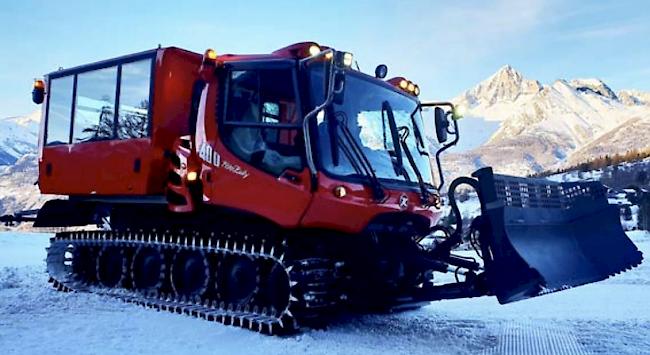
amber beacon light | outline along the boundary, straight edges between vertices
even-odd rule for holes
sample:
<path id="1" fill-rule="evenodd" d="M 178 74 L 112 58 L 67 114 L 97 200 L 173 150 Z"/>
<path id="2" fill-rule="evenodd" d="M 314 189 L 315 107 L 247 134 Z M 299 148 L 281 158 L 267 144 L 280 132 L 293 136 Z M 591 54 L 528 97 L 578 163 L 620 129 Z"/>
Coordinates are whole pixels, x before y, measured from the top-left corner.
<path id="1" fill-rule="evenodd" d="M 39 104 L 43 103 L 45 94 L 45 84 L 44 80 L 39 79 L 35 79 L 33 84 L 32 99 L 35 104 Z"/>

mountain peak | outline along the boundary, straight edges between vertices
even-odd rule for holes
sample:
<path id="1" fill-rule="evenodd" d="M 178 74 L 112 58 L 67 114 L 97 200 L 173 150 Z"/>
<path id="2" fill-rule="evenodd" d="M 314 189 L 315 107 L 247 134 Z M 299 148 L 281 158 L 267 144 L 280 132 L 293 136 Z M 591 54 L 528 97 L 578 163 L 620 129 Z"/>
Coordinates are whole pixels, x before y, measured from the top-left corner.
<path id="1" fill-rule="evenodd" d="M 650 105 L 650 92 L 644 92 L 637 90 L 620 90 L 617 95 L 619 99 L 623 104 L 630 105 Z"/>
<path id="2" fill-rule="evenodd" d="M 15 123 L 16 124 L 23 127 L 30 126 L 34 125 L 38 127 L 41 117 L 41 110 L 36 110 L 29 114 L 24 116 L 18 116 L 8 117 L 0 119 L 0 121 Z"/>
<path id="3" fill-rule="evenodd" d="M 520 95 L 533 94 L 538 92 L 542 89 L 542 85 L 538 81 L 525 79 L 524 76 L 510 65 L 504 65 L 488 78 L 469 91 L 465 92 L 461 101 L 470 108 L 480 105 L 490 105 L 504 101 L 514 101 L 518 99 Z"/>
<path id="4" fill-rule="evenodd" d="M 571 80 L 570 85 L 577 90 L 581 92 L 587 93 L 591 93 L 603 96 L 613 100 L 618 100 L 617 96 L 612 89 L 601 80 L 597 78 L 583 78 L 581 79 L 577 79 Z"/>
<path id="5" fill-rule="evenodd" d="M 479 85 L 495 87 L 502 86 L 518 86 L 524 79 L 522 74 L 511 66 L 509 65 L 504 65 L 488 78 L 479 84 Z"/>
<path id="6" fill-rule="evenodd" d="M 517 80 L 519 78 L 523 78 L 522 74 L 511 66 L 512 65 L 507 64 L 503 66 L 492 76 L 492 78 L 511 79 Z"/>

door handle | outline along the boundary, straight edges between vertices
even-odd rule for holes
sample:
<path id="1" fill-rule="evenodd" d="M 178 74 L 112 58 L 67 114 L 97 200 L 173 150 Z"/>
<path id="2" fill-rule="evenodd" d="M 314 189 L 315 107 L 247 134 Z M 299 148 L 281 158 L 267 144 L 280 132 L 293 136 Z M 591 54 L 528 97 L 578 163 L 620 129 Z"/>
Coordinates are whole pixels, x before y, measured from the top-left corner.
<path id="1" fill-rule="evenodd" d="M 294 172 L 288 171 L 288 170 L 283 172 L 279 177 L 283 179 L 294 184 L 299 184 L 303 181 L 300 175 Z"/>

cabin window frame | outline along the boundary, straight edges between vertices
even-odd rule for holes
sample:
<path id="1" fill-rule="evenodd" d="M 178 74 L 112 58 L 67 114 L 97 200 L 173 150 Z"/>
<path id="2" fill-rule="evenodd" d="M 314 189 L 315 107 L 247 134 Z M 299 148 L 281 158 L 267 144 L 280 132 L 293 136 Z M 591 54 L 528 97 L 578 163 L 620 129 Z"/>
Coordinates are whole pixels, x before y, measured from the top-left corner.
<path id="1" fill-rule="evenodd" d="M 293 60 L 279 59 L 266 60 L 235 61 L 226 63 L 221 71 L 219 71 L 219 82 L 223 90 L 219 90 L 217 105 L 217 123 L 219 134 L 222 139 L 224 145 L 228 150 L 232 154 L 242 161 L 255 167 L 266 173 L 276 176 L 280 176 L 285 172 L 275 173 L 241 156 L 232 149 L 231 145 L 227 143 L 227 138 L 231 133 L 227 132 L 228 129 L 237 128 L 246 128 L 275 131 L 279 132 L 283 130 L 295 130 L 298 134 L 302 133 L 303 110 L 300 93 L 300 83 L 298 79 L 298 73 L 297 62 Z M 230 119 L 228 116 L 230 112 L 231 80 L 232 71 L 264 71 L 266 70 L 286 70 L 291 72 L 291 82 L 295 103 L 295 116 L 297 123 L 244 122 Z M 297 144 L 296 147 L 300 147 L 299 152 L 300 154 L 293 156 L 300 159 L 300 166 L 293 168 L 286 168 L 289 170 L 298 171 L 302 171 L 306 165 L 304 154 L 304 148 Z"/>
<path id="2" fill-rule="evenodd" d="M 108 140 L 120 141 L 125 140 L 147 138 L 151 137 L 153 132 L 153 116 L 156 57 L 157 49 L 118 58 L 63 70 L 51 73 L 47 77 L 47 89 L 48 99 L 46 102 L 44 124 L 43 143 L 44 147 L 68 144 L 82 144 Z M 75 120 L 75 113 L 77 94 L 78 75 L 97 70 L 105 69 L 115 67 L 117 71 L 115 99 L 113 103 L 115 108 L 113 114 L 113 134 L 109 139 L 97 140 L 92 140 L 81 142 L 72 142 L 73 136 Z M 150 71 L 147 127 L 147 131 L 145 136 L 138 138 L 118 138 L 117 133 L 119 118 L 119 110 L 121 89 L 122 73 L 122 66 L 147 59 L 150 60 Z M 52 80 L 69 76 L 73 78 L 71 109 L 69 120 L 69 134 L 67 143 L 48 143 L 47 139 L 49 128 L 50 103 L 49 96 Z"/>

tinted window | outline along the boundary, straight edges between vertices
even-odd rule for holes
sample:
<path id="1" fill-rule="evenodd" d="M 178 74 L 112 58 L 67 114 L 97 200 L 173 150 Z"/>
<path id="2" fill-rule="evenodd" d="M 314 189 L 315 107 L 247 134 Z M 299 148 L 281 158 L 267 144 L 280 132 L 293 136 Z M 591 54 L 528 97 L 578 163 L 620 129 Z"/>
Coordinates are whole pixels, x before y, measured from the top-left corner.
<path id="1" fill-rule="evenodd" d="M 48 105 L 49 109 L 47 121 L 47 139 L 46 144 L 65 144 L 69 143 L 71 114 L 72 106 L 73 80 L 73 76 L 69 76 L 50 80 L 50 91 L 48 99 Z"/>
<path id="2" fill-rule="evenodd" d="M 120 94 L 118 114 L 119 114 L 117 136 L 120 139 L 137 138 L 148 136 L 149 112 L 150 82 L 151 70 L 151 59 L 140 61 L 122 65 L 121 78 Z"/>
<path id="3" fill-rule="evenodd" d="M 359 158 L 354 152 L 356 145 L 370 162 L 375 173 L 378 178 L 416 182 L 417 178 L 416 170 L 407 157 L 406 150 L 410 151 L 414 159 L 415 166 L 426 183 L 433 183 L 429 157 L 421 138 L 421 120 L 416 101 L 396 91 L 373 82 L 361 76 L 347 74 L 344 101 L 340 104 L 334 104 L 328 119 L 317 120 L 321 155 L 321 161 L 327 171 L 340 176 L 352 176 L 365 174 Z M 393 141 L 388 116 L 388 109 L 393 113 L 398 134 L 404 141 L 404 145 Z M 396 144 L 400 144 L 403 161 L 403 172 L 397 169 Z M 390 104 L 385 108 L 384 103 Z"/>
<path id="4" fill-rule="evenodd" d="M 289 124 L 296 123 L 297 116 L 292 73 L 291 69 L 279 69 L 277 70 L 259 70 L 235 71 L 231 72 L 229 111 L 227 117 L 227 121 L 240 121 L 252 123 L 276 123 Z"/>
<path id="5" fill-rule="evenodd" d="M 257 70 L 233 71 L 230 76 L 226 123 L 224 131 L 225 143 L 239 158 L 273 174 L 279 175 L 286 169 L 301 170 L 302 138 L 299 134 L 299 114 L 296 103 L 293 71 L 289 69 L 276 69 L 274 70 Z M 288 127 L 280 125 L 292 125 Z"/>
<path id="6" fill-rule="evenodd" d="M 77 78 L 77 91 L 74 120 L 73 143 L 97 140 L 109 139 L 113 137 L 115 95 L 117 79 L 117 67 L 112 67 L 79 74 Z"/>

